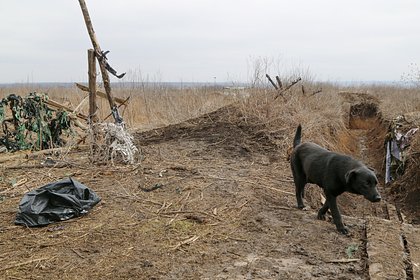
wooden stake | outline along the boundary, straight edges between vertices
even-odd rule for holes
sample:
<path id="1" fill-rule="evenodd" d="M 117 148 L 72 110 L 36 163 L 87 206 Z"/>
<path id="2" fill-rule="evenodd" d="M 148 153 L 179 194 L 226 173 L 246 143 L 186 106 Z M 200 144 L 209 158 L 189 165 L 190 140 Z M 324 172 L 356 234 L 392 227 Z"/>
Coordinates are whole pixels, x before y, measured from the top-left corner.
<path id="1" fill-rule="evenodd" d="M 279 90 L 278 86 L 277 86 L 268 74 L 266 74 L 266 77 L 276 90 Z"/>
<path id="2" fill-rule="evenodd" d="M 276 80 L 278 84 L 280 90 L 283 89 L 283 86 L 279 76 L 276 76 Z"/>
<path id="3" fill-rule="evenodd" d="M 89 115 L 91 124 L 98 122 L 97 109 L 96 94 L 97 90 L 96 85 L 96 61 L 95 52 L 93 49 L 89 49 L 88 52 L 88 65 L 89 87 Z"/>
<path id="4" fill-rule="evenodd" d="M 122 121 L 121 117 L 118 115 L 118 111 L 113 98 L 111 91 L 110 81 L 108 73 L 106 69 L 105 62 L 102 51 L 100 47 L 94 31 L 92 22 L 88 11 L 87 6 L 84 0 L 79 0 L 79 2 L 83 15 L 86 25 L 96 56 L 98 60 L 103 81 L 105 90 L 111 110 L 114 114 L 115 121 L 120 124 Z"/>

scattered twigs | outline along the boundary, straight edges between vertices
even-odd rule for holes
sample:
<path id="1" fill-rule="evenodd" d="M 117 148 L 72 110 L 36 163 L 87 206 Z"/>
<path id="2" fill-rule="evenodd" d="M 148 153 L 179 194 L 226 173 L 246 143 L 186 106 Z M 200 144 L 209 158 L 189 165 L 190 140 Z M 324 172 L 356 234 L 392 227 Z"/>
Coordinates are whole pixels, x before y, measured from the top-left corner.
<path id="1" fill-rule="evenodd" d="M 167 212 L 162 212 L 161 214 L 171 215 L 186 214 L 200 214 L 211 217 L 219 221 L 223 221 L 223 220 L 215 215 L 201 211 L 171 211 Z"/>
<path id="2" fill-rule="evenodd" d="M 140 189 L 145 192 L 150 192 L 158 189 L 163 187 L 165 185 L 158 183 L 148 188 L 142 187 L 139 186 Z"/>
<path id="3" fill-rule="evenodd" d="M 178 243 L 178 244 L 172 247 L 173 250 L 176 250 L 180 248 L 181 246 L 185 245 L 189 244 L 188 245 L 196 241 L 199 237 L 200 236 L 195 235 L 191 237 Z"/>
<path id="4" fill-rule="evenodd" d="M 292 195 L 294 196 L 295 194 L 291 192 L 285 191 L 275 188 L 261 185 L 258 186 L 261 188 L 263 188 L 271 190 L 278 192 L 284 193 L 285 194 Z"/>
<path id="5" fill-rule="evenodd" d="M 343 263 L 358 262 L 361 260 L 359 259 L 333 259 L 335 260 L 330 260 L 324 261 L 327 263 Z"/>
<path id="6" fill-rule="evenodd" d="M 82 255 L 76 250 L 72 248 L 71 250 L 78 256 L 83 259 L 84 259 L 86 258 Z"/>
<path id="7" fill-rule="evenodd" d="M 15 170 L 18 169 L 22 169 L 41 168 L 58 168 L 73 167 L 74 165 L 75 164 L 68 163 L 62 162 L 64 163 L 57 163 L 52 165 L 48 164 L 44 164 L 28 165 L 22 165 L 10 166 L 6 166 L 5 169 Z"/>
<path id="8" fill-rule="evenodd" d="M 1 268 L 0 267 L 0 272 L 3 271 L 9 270 L 10 269 L 15 268 L 26 265 L 36 262 L 39 262 L 51 259 L 51 257 L 43 257 L 45 258 L 40 258 L 34 259 L 27 261 L 11 265 Z"/>
<path id="9" fill-rule="evenodd" d="M 60 147 L 62 148 L 57 148 L 47 149 L 39 151 L 31 152 L 20 153 L 13 155 L 8 155 L 1 157 L 0 158 L 0 163 L 1 163 L 13 160 L 22 159 L 27 159 L 34 158 L 40 155 L 59 153 L 70 152 L 68 151 L 72 148 L 70 147 Z M 77 148 L 87 147 L 86 146 L 80 145 Z"/>

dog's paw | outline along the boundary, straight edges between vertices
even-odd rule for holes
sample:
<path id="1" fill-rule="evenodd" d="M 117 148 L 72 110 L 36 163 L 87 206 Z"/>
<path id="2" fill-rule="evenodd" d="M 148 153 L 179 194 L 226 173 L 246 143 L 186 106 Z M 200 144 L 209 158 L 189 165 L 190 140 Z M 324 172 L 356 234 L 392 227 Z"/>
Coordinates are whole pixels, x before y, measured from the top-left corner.
<path id="1" fill-rule="evenodd" d="M 341 233 L 345 235 L 348 235 L 349 233 L 349 232 L 348 228 L 344 226 L 345 227 L 339 228 L 336 229 Z"/>
<path id="2" fill-rule="evenodd" d="M 318 212 L 317 218 L 318 220 L 322 220 L 325 221 L 326 219 L 326 218 L 325 214 L 319 214 Z"/>
<path id="3" fill-rule="evenodd" d="M 306 208 L 304 204 L 298 204 L 297 207 L 299 209 L 304 210 L 304 208 Z"/>

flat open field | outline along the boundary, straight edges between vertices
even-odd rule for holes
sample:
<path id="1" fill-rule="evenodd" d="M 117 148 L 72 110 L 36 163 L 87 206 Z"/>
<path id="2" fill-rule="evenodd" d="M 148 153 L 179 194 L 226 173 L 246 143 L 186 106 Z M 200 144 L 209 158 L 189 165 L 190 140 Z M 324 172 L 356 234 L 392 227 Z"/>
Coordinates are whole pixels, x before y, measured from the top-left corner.
<path id="1" fill-rule="evenodd" d="M 420 109 L 420 91 L 412 89 L 374 87 L 370 88 L 346 89 L 331 86 L 314 95 L 305 95 L 295 88 L 275 100 L 273 91 L 266 89 L 251 90 L 245 94 L 232 94 L 219 90 L 208 89 L 204 94 L 198 92 L 128 93 L 134 97 L 123 116 L 130 126 L 136 144 L 141 150 L 141 160 L 135 165 L 92 165 L 88 160 L 89 150 L 85 145 L 65 153 L 11 158 L 9 154 L 0 154 L 0 279 L 420 279 L 419 176 L 417 165 L 420 147 L 419 134 L 411 142 L 411 156 L 405 174 L 394 183 L 384 185 L 385 138 L 391 120 L 398 115 L 415 112 Z M 327 221 L 316 220 L 317 210 L 322 206 L 322 191 L 315 185 L 307 185 L 305 197 L 308 208 L 304 211 L 297 209 L 293 180 L 288 159 L 296 127 L 300 122 L 303 127 L 303 141 L 312 141 L 332 150 L 348 154 L 363 161 L 377 171 L 383 201 L 374 205 L 360 196 L 345 194 L 339 197 L 338 204 L 350 234 L 343 235 L 336 231 L 329 214 Z M 95 191 L 103 200 L 85 216 L 39 228 L 25 228 L 13 224 L 19 202 L 25 192 L 68 176 L 73 177 Z M 41 165 L 47 155 L 60 165 L 50 167 Z M 412 128 L 418 126 L 417 118 L 411 117 Z M 50 95 L 58 99 L 59 94 L 51 89 Z M 351 108 L 367 108 L 369 113 L 359 110 Z"/>

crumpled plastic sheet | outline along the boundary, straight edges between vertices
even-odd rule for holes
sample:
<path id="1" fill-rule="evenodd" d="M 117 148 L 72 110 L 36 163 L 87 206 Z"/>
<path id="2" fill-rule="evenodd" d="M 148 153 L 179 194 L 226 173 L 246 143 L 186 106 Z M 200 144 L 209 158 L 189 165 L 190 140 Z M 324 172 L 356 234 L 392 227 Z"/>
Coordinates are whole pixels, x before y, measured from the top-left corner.
<path id="1" fill-rule="evenodd" d="M 59 181 L 51 183 L 39 188 L 26 193 L 21 200 L 19 206 L 19 210 L 16 216 L 15 224 L 31 227 L 44 226 L 54 222 L 66 220 L 86 214 L 94 206 L 102 200 L 95 192 L 76 180 L 71 178 L 66 178 Z"/>

